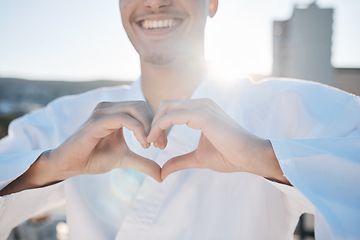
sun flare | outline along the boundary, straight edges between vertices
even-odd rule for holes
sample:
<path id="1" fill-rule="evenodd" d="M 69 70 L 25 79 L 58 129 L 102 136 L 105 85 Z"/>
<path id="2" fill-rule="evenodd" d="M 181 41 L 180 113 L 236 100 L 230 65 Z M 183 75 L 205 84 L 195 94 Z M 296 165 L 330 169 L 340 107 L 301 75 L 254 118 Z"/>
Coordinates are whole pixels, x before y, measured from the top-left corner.
<path id="1" fill-rule="evenodd" d="M 254 38 L 252 33 L 255 31 L 261 31 L 266 32 L 266 30 L 261 28 L 262 25 L 255 23 L 250 27 L 249 24 L 241 23 L 238 24 L 238 31 L 234 31 L 234 28 L 228 27 L 225 27 L 227 22 L 237 21 L 234 19 L 229 19 L 225 17 L 217 19 L 210 19 L 214 22 L 209 22 L 206 29 L 205 54 L 206 60 L 210 62 L 211 69 L 211 73 L 223 78 L 230 79 L 238 78 L 254 74 L 259 75 L 268 75 L 271 71 L 272 64 L 271 55 L 266 44 L 269 44 L 267 39 Z"/>

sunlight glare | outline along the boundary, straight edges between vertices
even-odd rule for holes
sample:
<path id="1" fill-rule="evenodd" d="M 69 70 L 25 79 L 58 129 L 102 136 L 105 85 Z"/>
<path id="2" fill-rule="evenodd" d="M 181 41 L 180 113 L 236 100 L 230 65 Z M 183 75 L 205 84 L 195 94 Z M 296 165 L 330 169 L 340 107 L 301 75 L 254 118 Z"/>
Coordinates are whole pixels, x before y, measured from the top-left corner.
<path id="1" fill-rule="evenodd" d="M 205 32 L 205 59 L 211 63 L 211 72 L 217 76 L 228 79 L 238 78 L 256 73 L 257 74 L 266 75 L 270 74 L 272 66 L 272 58 L 269 46 L 271 43 L 267 22 L 256 20 L 254 17 L 242 15 L 240 21 L 238 16 L 222 14 L 221 13 L 213 19 L 210 20 Z M 229 26 L 229 22 L 236 22 L 236 28 Z M 251 19 L 251 24 L 244 20 L 245 19 Z M 259 35 L 262 37 L 254 37 Z"/>

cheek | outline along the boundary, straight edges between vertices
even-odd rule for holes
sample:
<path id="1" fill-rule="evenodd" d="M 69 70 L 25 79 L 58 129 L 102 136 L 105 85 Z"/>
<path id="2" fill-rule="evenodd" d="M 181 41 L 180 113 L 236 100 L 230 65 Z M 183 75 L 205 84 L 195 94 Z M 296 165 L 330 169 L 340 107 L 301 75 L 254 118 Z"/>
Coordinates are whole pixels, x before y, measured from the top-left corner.
<path id="1" fill-rule="evenodd" d="M 184 0 L 185 3 L 186 1 L 187 10 L 192 18 L 193 21 L 195 25 L 204 25 L 204 22 L 206 22 L 207 18 L 209 15 L 209 7 L 210 1 L 208 0 Z"/>
<path id="2" fill-rule="evenodd" d="M 131 0 L 120 0 L 119 5 L 120 10 L 120 14 L 123 25 L 126 30 L 130 24 L 131 6 Z"/>
<path id="3" fill-rule="evenodd" d="M 133 2 L 130 0 L 120 0 L 119 3 L 120 12 L 121 16 L 125 16 L 123 17 L 129 16 L 130 13 L 132 8 L 132 4 L 134 4 L 134 0 Z"/>
<path id="4" fill-rule="evenodd" d="M 126 5 L 127 4 L 131 3 L 131 0 L 119 0 L 119 3 L 121 7 Z"/>

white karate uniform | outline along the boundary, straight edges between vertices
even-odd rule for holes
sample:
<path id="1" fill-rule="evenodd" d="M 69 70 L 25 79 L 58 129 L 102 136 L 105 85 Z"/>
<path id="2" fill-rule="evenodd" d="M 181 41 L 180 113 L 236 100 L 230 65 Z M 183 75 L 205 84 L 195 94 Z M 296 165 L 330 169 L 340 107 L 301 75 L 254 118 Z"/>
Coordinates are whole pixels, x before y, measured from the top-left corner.
<path id="1" fill-rule="evenodd" d="M 62 204 L 66 201 L 68 221 L 71 239 L 117 239 L 121 240 L 162 239 L 180 240 L 189 239 L 203 240 L 230 239 L 260 240 L 269 239 L 291 239 L 299 216 L 304 212 L 313 212 L 315 216 L 315 233 L 317 239 L 360 239 L 360 98 L 336 89 L 304 81 L 284 80 L 269 80 L 258 83 L 245 79 L 223 83 L 209 77 L 194 91 L 192 98 L 210 98 L 242 126 L 257 136 L 270 139 L 285 175 L 294 187 L 271 182 L 261 177 L 246 173 L 218 173 L 204 169 L 194 169 L 177 172 L 171 175 L 162 183 L 158 183 L 150 177 L 132 170 L 119 169 L 102 175 L 86 175 L 74 177 L 63 182 L 46 187 L 23 191 L 0 198 L 0 239 L 5 239 L 11 229 L 29 217 Z M 24 116 L 10 124 L 9 135 L 0 141 L 0 189 L 5 186 L 28 169 L 43 151 L 57 147 L 86 121 L 97 103 L 104 101 L 144 100 L 139 79 L 130 88 L 118 87 L 99 89 L 75 96 L 64 97 L 54 101 L 42 110 Z M 184 126 L 173 126 L 168 136 L 168 147 L 164 150 L 153 148 L 143 149 L 129 130 L 124 130 L 125 139 L 131 150 L 163 165 L 169 158 L 192 151 L 197 147 L 200 132 Z"/>

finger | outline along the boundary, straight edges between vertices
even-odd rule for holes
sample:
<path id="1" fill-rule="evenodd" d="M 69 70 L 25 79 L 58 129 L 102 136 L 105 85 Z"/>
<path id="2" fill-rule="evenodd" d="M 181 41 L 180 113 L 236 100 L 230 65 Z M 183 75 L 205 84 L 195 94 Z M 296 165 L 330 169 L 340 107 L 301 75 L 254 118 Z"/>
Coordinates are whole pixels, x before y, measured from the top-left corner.
<path id="1" fill-rule="evenodd" d="M 156 140 L 156 141 L 153 142 L 154 147 L 156 147 L 160 149 L 165 149 L 166 146 L 168 141 L 167 138 L 167 136 L 166 131 L 161 131 L 160 135 L 159 136 Z"/>
<path id="2" fill-rule="evenodd" d="M 152 125 L 150 132 L 147 138 L 148 143 L 149 142 L 154 142 L 158 141 L 158 139 L 162 137 L 163 132 L 168 129 L 173 125 L 180 125 L 185 124 L 190 127 L 197 130 L 201 129 L 202 126 L 204 121 L 206 121 L 205 117 L 201 117 L 201 113 L 197 110 L 196 109 L 194 110 L 184 110 L 174 111 L 170 112 L 159 119 Z"/>
<path id="3" fill-rule="evenodd" d="M 195 151 L 182 155 L 173 158 L 167 161 L 163 166 L 161 170 L 161 179 L 163 180 L 169 175 L 177 171 L 193 168 L 201 168 L 201 165 L 196 161 L 195 154 L 196 149 Z"/>
<path id="4" fill-rule="evenodd" d="M 145 128 L 146 134 L 147 135 L 149 134 L 151 127 L 152 122 L 154 117 L 154 113 L 152 108 L 148 102 L 145 103 L 147 104 L 145 104 L 143 109 L 146 117 L 147 117 L 147 121 L 148 120 Z"/>
<path id="5" fill-rule="evenodd" d="M 147 135 L 149 134 L 151 127 L 151 125 L 154 115 L 153 111 L 149 103 L 147 102 L 141 101 L 141 103 L 139 107 L 139 109 L 142 113 L 142 116 L 144 116 L 144 119 L 140 121 L 143 123 L 146 134 Z"/>
<path id="6" fill-rule="evenodd" d="M 120 113 L 126 113 L 136 119 L 143 124 L 147 136 L 148 132 L 149 134 L 151 123 L 153 118 L 153 114 L 152 110 L 150 106 L 147 102 L 141 101 L 130 101 L 128 102 L 102 102 L 97 105 L 94 111 L 93 116 L 98 117 L 115 114 Z"/>
<path id="7" fill-rule="evenodd" d="M 165 100 L 161 102 L 152 122 L 152 126 L 149 134 L 147 139 L 149 143 L 153 142 L 155 147 L 162 149 L 166 147 L 167 141 L 166 134 L 167 132 L 173 124 L 179 124 L 177 125 L 186 124 L 195 129 L 200 129 L 202 122 L 200 116 L 202 116 L 202 119 L 206 119 L 205 113 L 213 108 L 214 108 L 214 104 L 211 100 L 207 99 L 179 99 L 175 100 Z M 158 122 L 166 122 L 163 118 L 167 119 L 167 124 Z M 159 130 L 158 126 L 161 126 Z M 195 121 L 194 119 L 199 119 Z"/>
<path id="8" fill-rule="evenodd" d="M 173 99 L 169 100 L 164 100 L 160 103 L 157 111 L 153 119 L 152 123 L 155 123 L 159 119 L 166 115 L 170 112 L 175 111 L 186 110 L 190 110 L 196 108 L 198 108 L 198 99 Z"/>
<path id="9" fill-rule="evenodd" d="M 144 148 L 148 148 L 150 145 L 146 139 L 146 133 L 143 124 L 129 115 L 122 112 L 120 113 L 104 116 L 92 122 L 91 126 L 89 126 L 90 130 L 94 131 L 94 136 L 98 138 L 102 138 L 110 134 L 114 131 L 123 127 L 125 127 L 131 131 L 133 131 L 136 138 L 139 142 Z"/>
<path id="10" fill-rule="evenodd" d="M 150 176 L 159 182 L 162 182 L 161 175 L 161 169 L 159 165 L 155 162 L 149 159 L 143 157 L 136 154 L 131 151 L 129 151 L 129 152 L 123 159 L 121 164 L 118 168 L 123 168 L 136 170 L 144 173 Z"/>
<path id="11" fill-rule="evenodd" d="M 174 110 L 180 110 L 184 109 L 186 99 L 173 99 L 171 100 L 164 100 L 160 102 L 159 106 L 155 115 L 154 116 L 152 123 L 156 122 L 157 120 L 167 114 L 169 111 Z"/>

